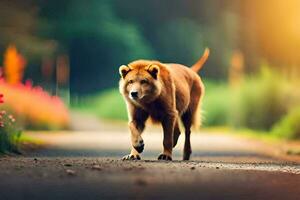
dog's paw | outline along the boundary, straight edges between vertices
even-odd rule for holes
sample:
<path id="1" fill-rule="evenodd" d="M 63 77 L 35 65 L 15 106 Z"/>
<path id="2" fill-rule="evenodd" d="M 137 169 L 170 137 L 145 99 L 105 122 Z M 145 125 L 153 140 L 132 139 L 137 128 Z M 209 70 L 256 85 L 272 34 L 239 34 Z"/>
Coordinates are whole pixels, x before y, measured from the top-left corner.
<path id="1" fill-rule="evenodd" d="M 172 157 L 168 155 L 164 154 L 160 154 L 158 157 L 158 161 L 159 160 L 172 161 Z"/>
<path id="2" fill-rule="evenodd" d="M 138 155 L 129 154 L 129 155 L 124 156 L 122 159 L 123 161 L 128 160 L 141 160 L 141 157 Z"/>
<path id="3" fill-rule="evenodd" d="M 144 142 L 143 140 L 138 140 L 140 141 L 136 143 L 138 144 L 133 145 L 134 148 L 138 153 L 142 153 L 144 149 L 144 145 L 145 147 Z"/>

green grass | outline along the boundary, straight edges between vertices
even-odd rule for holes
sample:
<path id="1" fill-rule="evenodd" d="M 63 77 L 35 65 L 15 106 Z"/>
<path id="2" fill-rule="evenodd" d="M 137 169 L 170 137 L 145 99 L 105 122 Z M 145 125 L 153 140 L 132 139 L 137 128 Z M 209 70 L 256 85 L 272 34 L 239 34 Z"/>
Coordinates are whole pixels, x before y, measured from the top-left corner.
<path id="1" fill-rule="evenodd" d="M 206 90 L 205 97 L 204 95 L 202 107 L 203 113 L 203 125 L 204 127 L 215 126 L 223 126 L 228 124 L 229 123 L 228 118 L 229 116 L 231 97 L 232 99 L 232 95 L 229 88 L 226 84 L 227 83 L 208 81 L 210 80 L 205 80 L 204 83 Z"/>
<path id="2" fill-rule="evenodd" d="M 124 101 L 121 95 L 118 90 L 119 89 L 113 88 L 100 93 L 96 95 L 85 97 L 79 101 L 76 105 L 72 105 L 72 109 L 73 109 L 94 114 L 100 118 L 114 120 L 127 120 L 127 115 L 126 106 Z"/>
<path id="3" fill-rule="evenodd" d="M 18 145 L 20 141 L 21 134 L 22 134 L 21 130 L 18 129 L 15 123 L 11 121 L 11 120 L 7 114 L 1 114 L 1 123 L 4 126 L 0 127 L 0 154 L 11 153 L 19 153 Z"/>
<path id="4" fill-rule="evenodd" d="M 277 123 L 273 126 L 272 132 L 273 134 L 279 136 L 277 137 L 282 137 L 290 139 L 300 139 L 300 107 L 298 107 L 291 110 L 290 111 L 290 112 Z"/>
<path id="5" fill-rule="evenodd" d="M 254 139 L 258 139 L 263 141 L 272 142 L 278 142 L 284 139 L 279 136 L 266 131 L 261 131 L 250 129 L 242 128 L 244 129 L 236 129 L 229 126 L 215 126 L 213 127 L 205 127 L 201 129 L 202 131 L 207 132 L 214 134 L 225 134 L 239 136 L 246 138 Z"/>

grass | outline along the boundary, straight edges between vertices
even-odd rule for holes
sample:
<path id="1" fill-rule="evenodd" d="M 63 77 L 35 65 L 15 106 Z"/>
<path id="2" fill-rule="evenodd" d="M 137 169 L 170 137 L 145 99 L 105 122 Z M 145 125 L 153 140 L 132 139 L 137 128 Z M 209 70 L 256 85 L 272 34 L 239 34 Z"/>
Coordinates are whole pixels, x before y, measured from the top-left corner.
<path id="1" fill-rule="evenodd" d="M 282 153 L 283 153 L 289 156 L 300 156 L 300 151 L 299 142 L 297 141 L 291 141 L 287 138 L 280 135 L 265 131 L 259 131 L 251 129 L 233 129 L 230 127 L 206 127 L 208 128 L 204 128 L 201 130 L 207 132 L 210 134 L 219 134 L 233 136 L 252 140 L 256 141 L 260 141 L 264 143 L 265 144 L 271 145 L 276 148 L 279 147 L 283 149 Z"/>
<path id="2" fill-rule="evenodd" d="M 127 115 L 126 106 L 123 99 L 121 95 L 118 91 L 118 89 L 114 88 L 115 89 L 110 89 L 100 93 L 92 96 L 88 96 L 81 99 L 79 101 L 76 105 L 72 105 L 72 109 L 78 110 L 79 111 L 91 113 L 99 117 L 100 118 L 112 120 L 127 120 Z"/>
<path id="3" fill-rule="evenodd" d="M 230 110 L 230 105 L 231 99 L 232 97 L 228 87 L 226 83 L 210 81 L 208 80 L 204 80 L 204 84 L 206 89 L 206 93 L 203 99 L 203 103 L 202 107 L 203 111 L 203 119 L 204 117 L 203 125 L 204 127 L 217 126 L 224 126 L 228 124 L 229 122 L 228 118 L 228 114 Z"/>
<path id="4" fill-rule="evenodd" d="M 11 142 L 9 143 L 10 147 L 8 148 L 7 143 L 5 146 L 1 146 L 0 144 L 0 156 L 13 153 L 14 154 L 21 154 L 23 149 L 33 149 L 38 148 L 44 145 L 44 142 L 32 137 L 26 135 L 26 133 L 20 132 L 20 135 Z M 0 139 L 1 143 L 4 141 Z M 13 144 L 13 148 L 10 148 L 12 147 L 11 145 Z"/>
<path id="5" fill-rule="evenodd" d="M 6 112 L 5 111 L 1 111 L 0 117 L 1 117 L 0 121 L 1 125 L 0 130 L 0 154 L 10 153 L 19 153 L 19 149 L 18 146 L 22 132 L 21 131 L 17 126 L 14 121 L 14 118 L 10 115 L 6 114 Z"/>
<path id="6" fill-rule="evenodd" d="M 211 127 L 205 127 L 201 129 L 201 131 L 206 132 L 218 134 L 226 134 L 230 135 L 241 136 L 245 138 L 256 139 L 263 141 L 270 142 L 277 142 L 282 141 L 282 138 L 277 135 L 271 133 L 266 131 L 261 131 L 250 129 L 245 129 L 247 128 L 241 129 L 236 129 L 229 126 L 216 126 Z"/>
<path id="7" fill-rule="evenodd" d="M 293 109 L 276 124 L 273 127 L 272 132 L 273 134 L 278 136 L 279 137 L 284 137 L 290 139 L 300 139 L 300 107 L 298 107 Z"/>

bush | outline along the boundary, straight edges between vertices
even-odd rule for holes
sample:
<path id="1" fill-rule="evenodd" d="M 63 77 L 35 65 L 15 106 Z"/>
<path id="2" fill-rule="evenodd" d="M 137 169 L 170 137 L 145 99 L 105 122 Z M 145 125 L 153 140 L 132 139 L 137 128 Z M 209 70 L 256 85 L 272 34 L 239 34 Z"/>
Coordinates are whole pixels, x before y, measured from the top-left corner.
<path id="1" fill-rule="evenodd" d="M 227 125 L 229 120 L 228 120 L 230 108 L 230 104 L 232 95 L 232 93 L 226 83 L 218 83 L 210 81 L 204 81 L 204 84 L 206 89 L 206 93 L 203 99 L 203 103 L 202 107 L 203 113 L 203 126 L 222 126 Z"/>
<path id="2" fill-rule="evenodd" d="M 72 104 L 73 108 L 83 111 L 87 112 L 92 113 L 103 119 L 122 120 L 128 120 L 127 116 L 126 105 L 121 95 L 118 90 L 119 89 L 113 88 L 115 89 L 111 89 L 104 91 L 99 94 L 87 97 L 85 97 L 78 102 L 77 105 L 73 105 Z"/>
<path id="3" fill-rule="evenodd" d="M 9 115 L 5 112 L 7 111 L 2 110 L 1 112 L 0 110 L 0 153 L 12 152 L 17 153 L 18 151 L 17 144 L 19 139 L 21 135 L 21 131 L 17 129 L 15 123 L 15 118 L 11 115 Z M 0 94 L 0 104 L 4 103 L 3 98 L 3 94 Z"/>
<path id="4" fill-rule="evenodd" d="M 272 130 L 272 133 L 278 136 L 289 139 L 300 139 L 300 107 L 293 109 L 276 124 L 274 126 Z"/>
<path id="5" fill-rule="evenodd" d="M 123 120 L 127 120 L 127 115 L 126 106 L 124 101 L 121 95 L 117 89 L 113 89 L 104 92 L 99 95 L 95 100 L 95 107 L 98 111 L 98 116 L 102 118 L 113 119 Z"/>
<path id="6" fill-rule="evenodd" d="M 21 135 L 21 131 L 17 129 L 14 122 L 14 117 L 13 119 L 12 115 L 8 115 L 3 111 L 1 111 L 0 116 L 1 116 L 0 127 L 0 153 L 6 153 L 8 152 L 19 153 L 18 148 L 18 142 Z"/>
<path id="7" fill-rule="evenodd" d="M 24 127 L 32 129 L 54 129 L 67 128 L 69 121 L 69 114 L 67 109 L 64 104 L 59 97 L 51 96 L 40 87 L 33 87 L 28 81 L 25 85 L 20 83 L 12 85 L 7 83 L 2 79 L 0 79 L 0 91 L 4 93 L 5 97 L 5 109 L 12 112 L 18 119 L 18 120 Z"/>
<path id="8" fill-rule="evenodd" d="M 234 127 L 245 127 L 255 129 L 264 130 L 268 130 L 280 119 L 287 113 L 288 107 L 286 100 L 286 86 L 288 83 L 286 79 L 279 75 L 279 73 L 270 70 L 269 68 L 263 67 L 261 71 L 258 75 L 247 77 L 236 90 L 235 98 L 233 99 L 231 107 L 231 117 L 230 115 L 231 122 Z"/>

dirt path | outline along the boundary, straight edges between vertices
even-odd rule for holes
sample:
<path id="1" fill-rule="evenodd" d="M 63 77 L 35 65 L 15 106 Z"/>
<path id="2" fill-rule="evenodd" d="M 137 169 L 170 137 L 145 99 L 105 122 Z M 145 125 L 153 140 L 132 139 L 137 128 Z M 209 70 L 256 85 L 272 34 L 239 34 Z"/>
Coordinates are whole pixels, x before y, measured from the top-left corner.
<path id="1" fill-rule="evenodd" d="M 246 170 L 234 169 L 227 169 L 221 164 L 214 168 L 208 167 L 206 162 L 174 162 L 170 163 L 152 161 L 124 162 L 110 158 L 85 158 L 81 157 L 71 158 L 27 158 L 1 159 L 0 172 L 0 199 L 117 199 L 225 199 L 270 199 L 274 200 L 279 199 L 299 199 L 300 192 L 299 190 L 300 176 L 290 173 L 285 173 L 273 171 L 258 171 L 251 169 Z"/>
<path id="2" fill-rule="evenodd" d="M 179 140 L 179 144 L 175 149 L 173 162 L 160 162 L 155 159 L 162 149 L 162 136 L 159 129 L 150 129 L 144 134 L 145 146 L 145 151 L 142 155 L 143 161 L 121 161 L 120 158 L 129 151 L 129 136 L 126 129 L 121 125 L 111 125 L 105 124 L 88 131 L 60 132 L 36 132 L 27 134 L 47 143 L 48 148 L 18 157 L 0 157 L 0 200 L 5 199 L 112 199 L 232 199 L 299 199 L 300 193 L 300 163 L 298 159 L 287 159 L 277 154 L 276 148 L 258 141 L 211 133 L 193 134 L 192 138 L 193 154 L 192 160 L 188 162 L 181 161 L 183 141 L 183 134 Z"/>

